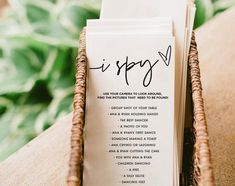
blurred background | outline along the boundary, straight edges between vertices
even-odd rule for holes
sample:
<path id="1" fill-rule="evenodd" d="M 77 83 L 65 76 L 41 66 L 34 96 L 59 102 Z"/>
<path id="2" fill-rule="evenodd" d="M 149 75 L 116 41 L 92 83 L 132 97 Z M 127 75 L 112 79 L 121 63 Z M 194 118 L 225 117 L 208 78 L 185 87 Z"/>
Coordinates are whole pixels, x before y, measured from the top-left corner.
<path id="1" fill-rule="evenodd" d="M 72 111 L 73 107 L 73 91 L 75 76 L 75 66 L 79 35 L 80 31 L 85 25 L 87 19 L 99 18 L 101 0 L 7 0 L 0 0 L 0 162 L 20 148 L 45 130 L 59 119 Z M 235 0 L 196 0 L 197 10 L 195 24 L 195 29 L 199 27 L 213 17 L 235 4 Z"/>

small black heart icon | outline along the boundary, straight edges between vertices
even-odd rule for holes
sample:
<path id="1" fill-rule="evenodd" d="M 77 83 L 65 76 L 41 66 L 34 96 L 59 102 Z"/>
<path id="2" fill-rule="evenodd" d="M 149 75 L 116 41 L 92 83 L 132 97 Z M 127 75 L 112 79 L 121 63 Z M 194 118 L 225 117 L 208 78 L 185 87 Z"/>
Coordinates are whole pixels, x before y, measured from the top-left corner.
<path id="1" fill-rule="evenodd" d="M 161 52 L 158 52 L 158 53 L 162 59 L 163 61 L 166 65 L 167 66 L 169 66 L 171 58 L 172 49 L 171 45 L 169 45 L 165 55 Z"/>

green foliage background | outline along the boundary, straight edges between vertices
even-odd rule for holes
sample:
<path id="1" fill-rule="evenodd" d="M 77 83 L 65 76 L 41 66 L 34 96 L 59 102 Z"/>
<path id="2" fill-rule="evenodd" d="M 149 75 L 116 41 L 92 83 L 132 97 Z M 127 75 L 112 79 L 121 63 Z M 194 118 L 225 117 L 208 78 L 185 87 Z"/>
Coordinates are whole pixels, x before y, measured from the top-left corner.
<path id="1" fill-rule="evenodd" d="M 7 15 L 0 21 L 0 161 L 4 159 L 49 127 L 58 119 L 72 111 L 74 78 L 75 74 L 75 62 L 78 44 L 79 33 L 85 25 L 87 19 L 94 18 L 98 18 L 99 12 L 99 4 L 97 1 L 57 0 L 42 0 L 38 1 L 32 0 L 9 0 L 10 7 L 6 12 Z"/>
<path id="2" fill-rule="evenodd" d="M 58 119 L 72 111 L 73 99 L 73 91 L 75 72 L 75 61 L 77 50 L 80 30 L 85 26 L 86 19 L 97 18 L 99 17 L 100 0 L 94 0 L 9 0 L 10 7 L 6 12 L 4 18 L 0 20 L 0 161 L 2 161 L 25 144 L 49 127 Z M 197 14 L 195 24 L 195 28 L 199 26 L 210 19 L 215 15 L 233 5 L 235 0 L 197 0 Z"/>

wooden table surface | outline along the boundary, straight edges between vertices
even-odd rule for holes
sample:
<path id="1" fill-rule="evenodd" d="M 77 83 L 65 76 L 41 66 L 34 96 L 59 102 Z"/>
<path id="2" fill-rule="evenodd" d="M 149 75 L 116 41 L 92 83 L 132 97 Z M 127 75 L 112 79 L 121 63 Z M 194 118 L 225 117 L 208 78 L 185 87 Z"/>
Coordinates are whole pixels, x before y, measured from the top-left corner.
<path id="1" fill-rule="evenodd" d="M 210 143 L 212 154 L 212 159 L 215 172 L 216 182 L 218 186 L 235 186 L 235 23 L 235 7 L 234 7 L 209 22 L 196 31 L 196 36 L 198 44 L 200 62 L 205 103 L 206 112 L 210 138 Z M 70 138 L 71 122 L 72 114 L 60 121 L 9 158 L 0 165 L 0 186 L 64 186 L 68 168 L 68 163 L 70 143 Z"/>

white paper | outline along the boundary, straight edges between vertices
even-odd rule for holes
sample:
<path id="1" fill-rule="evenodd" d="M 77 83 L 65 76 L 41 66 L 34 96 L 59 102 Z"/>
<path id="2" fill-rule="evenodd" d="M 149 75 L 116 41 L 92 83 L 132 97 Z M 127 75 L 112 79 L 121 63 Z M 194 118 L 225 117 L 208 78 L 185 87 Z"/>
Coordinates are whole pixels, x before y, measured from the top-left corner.
<path id="1" fill-rule="evenodd" d="M 91 19 L 87 21 L 87 26 L 90 27 L 97 26 L 101 27 L 106 26 L 116 26 L 123 25 L 127 26 L 140 25 L 144 26 L 149 25 L 168 25 L 172 27 L 172 19 L 169 17 L 153 17 L 155 18 L 139 19 L 103 19 Z"/>
<path id="2" fill-rule="evenodd" d="M 161 17 L 163 18 L 143 19 L 139 19 L 141 20 L 135 19 L 130 19 L 120 20 L 116 19 L 112 20 L 88 20 L 87 23 L 87 30 L 89 30 L 89 33 L 105 33 L 109 32 L 114 33 L 121 33 L 125 32 L 130 33 L 137 33 L 141 34 L 141 33 L 145 34 L 148 33 L 170 35 L 172 36 L 173 32 L 172 21 L 170 18 Z"/>
<path id="3" fill-rule="evenodd" d="M 84 162 L 84 173 L 83 186 L 128 186 L 132 185 L 137 186 L 169 186 L 173 185 L 173 156 L 174 100 L 174 70 L 175 66 L 174 45 L 174 37 L 162 37 L 150 35 L 141 36 L 129 34 L 124 35 L 116 34 L 89 34 L 88 31 L 87 36 L 88 73 L 85 127 Z M 133 163 L 137 162 L 148 163 L 148 165 L 117 165 L 121 162 Z M 151 113 L 155 115 L 146 116 L 130 115 L 134 113 Z M 134 65 L 126 71 L 125 66 L 121 66 L 126 63 Z M 129 140 L 112 140 L 112 137 L 121 138 L 126 138 Z M 151 70 L 152 76 L 148 72 L 150 68 L 150 64 L 156 63 Z M 140 146 L 140 144 L 150 144 L 155 145 L 150 147 Z M 129 152 L 130 150 L 143 150 L 144 152 Z M 142 121 L 135 122 L 130 119 L 142 119 Z M 133 146 L 121 146 L 119 145 L 131 144 Z M 135 137 L 143 139 L 130 140 Z M 128 152 L 120 152 L 120 150 L 129 150 Z M 118 65 L 120 68 L 120 73 L 118 76 Z M 138 183 L 123 183 L 132 181 Z M 147 132 L 153 134 L 140 134 Z M 123 132 L 134 132 L 126 134 Z M 167 60 L 163 57 L 167 55 Z M 147 107 L 147 109 L 141 108 L 139 107 Z M 147 140 L 149 136 L 152 140 Z M 142 65 L 139 64 L 142 59 Z M 116 150 L 112 153 L 110 150 Z M 150 150 L 150 152 L 145 152 L 146 150 Z M 115 144 L 119 146 L 111 146 Z"/>
<path id="4" fill-rule="evenodd" d="M 178 124 L 179 124 L 178 129 L 178 145 L 179 159 L 179 163 L 180 171 L 182 171 L 183 146 L 184 128 L 185 115 L 186 97 L 186 88 L 187 82 L 188 62 L 188 57 L 190 48 L 192 33 L 193 29 L 194 21 L 196 10 L 195 5 L 191 3 L 190 2 L 188 6 L 188 10 L 187 23 L 185 33 L 185 43 L 184 62 L 183 68 L 182 84 L 181 92 L 180 97 L 181 95 L 181 101 L 179 105 L 180 114 Z"/>
<path id="5" fill-rule="evenodd" d="M 113 39 L 114 36 L 118 38 L 126 37 L 136 38 L 136 41 L 143 37 L 146 38 L 156 37 L 156 35 L 161 37 L 168 38 L 172 35 L 172 26 L 170 16 L 174 19 L 174 34 L 176 37 L 175 85 L 175 116 L 174 123 L 175 121 L 174 130 L 174 145 L 173 152 L 174 150 L 173 162 L 174 168 L 172 176 L 174 180 L 172 185 L 177 186 L 179 185 L 179 175 L 182 165 L 182 152 L 184 123 L 186 82 L 187 78 L 187 61 L 195 12 L 195 7 L 194 3 L 188 0 L 131 0 L 103 0 L 103 2 L 100 20 L 89 20 L 87 26 L 88 26 L 87 30 L 91 39 L 96 37 L 108 39 Z M 109 52 L 112 47 L 107 47 L 103 51 Z M 123 46 L 127 44 L 121 39 L 122 43 L 118 43 Z M 99 41 L 99 45 L 103 46 L 103 41 Z M 136 51 L 137 54 L 140 50 Z"/>
<path id="6" fill-rule="evenodd" d="M 182 73 L 183 65 L 183 53 L 185 37 L 186 18 L 187 6 L 187 0 L 103 0 L 102 5 L 101 14 L 100 18 L 105 20 L 106 19 L 128 19 L 132 18 L 138 19 L 158 17 L 163 17 L 163 16 L 172 18 L 174 23 L 174 35 L 176 38 L 176 95 L 180 96 L 179 95 L 181 86 L 180 82 Z M 176 105 L 179 105 L 180 99 L 178 96 L 175 101 L 176 101 Z"/>

